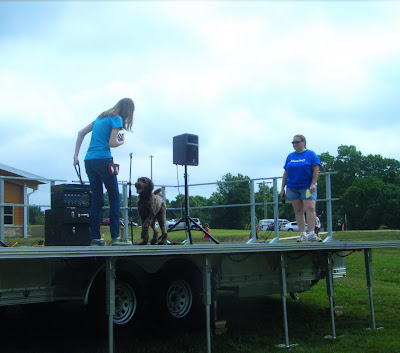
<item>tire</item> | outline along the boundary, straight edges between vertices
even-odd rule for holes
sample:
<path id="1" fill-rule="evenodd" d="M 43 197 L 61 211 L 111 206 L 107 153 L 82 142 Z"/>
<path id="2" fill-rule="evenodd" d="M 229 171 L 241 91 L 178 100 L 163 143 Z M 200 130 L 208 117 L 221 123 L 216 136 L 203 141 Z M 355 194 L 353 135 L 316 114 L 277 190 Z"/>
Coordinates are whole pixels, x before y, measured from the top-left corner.
<path id="1" fill-rule="evenodd" d="M 185 280 L 181 279 L 177 279 L 170 283 L 166 290 L 166 304 L 167 310 L 169 314 L 172 318 L 177 319 L 181 319 L 188 315 L 188 314 L 192 308 L 193 300 L 193 292 L 189 283 Z"/>
<path id="2" fill-rule="evenodd" d="M 135 290 L 130 283 L 121 282 L 115 284 L 115 306 L 114 325 L 124 325 L 129 324 L 137 312 L 138 308 L 138 298 Z"/>
<path id="3" fill-rule="evenodd" d="M 175 327 L 198 327 L 198 325 L 202 323 L 201 316 L 203 312 L 202 297 L 202 282 L 201 273 L 194 273 L 193 271 L 183 272 L 168 271 L 172 273 L 162 281 L 161 294 L 160 300 L 162 320 Z"/>
<path id="4" fill-rule="evenodd" d="M 114 330 L 115 334 L 122 336 L 130 334 L 133 330 L 141 325 L 141 320 L 144 309 L 144 298 L 142 288 L 137 280 L 127 272 L 117 273 L 115 284 L 115 301 Z M 96 327 L 100 326 L 101 331 L 106 331 L 108 326 L 108 316 L 106 312 L 106 295 L 105 276 L 101 276 L 90 291 L 88 307 L 91 320 Z"/>
<path id="5" fill-rule="evenodd" d="M 295 231 L 291 228 L 287 230 L 290 232 L 292 232 Z"/>

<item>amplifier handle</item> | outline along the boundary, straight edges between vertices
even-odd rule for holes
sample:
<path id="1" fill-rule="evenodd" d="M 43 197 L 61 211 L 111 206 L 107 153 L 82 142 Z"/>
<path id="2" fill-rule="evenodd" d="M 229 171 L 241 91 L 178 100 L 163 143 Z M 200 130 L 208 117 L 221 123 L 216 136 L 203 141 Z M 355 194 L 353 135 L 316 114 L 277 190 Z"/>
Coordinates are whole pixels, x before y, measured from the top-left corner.
<path id="1" fill-rule="evenodd" d="M 89 218 L 89 213 L 86 213 L 82 214 L 78 213 L 78 218 L 82 217 L 86 217 Z"/>

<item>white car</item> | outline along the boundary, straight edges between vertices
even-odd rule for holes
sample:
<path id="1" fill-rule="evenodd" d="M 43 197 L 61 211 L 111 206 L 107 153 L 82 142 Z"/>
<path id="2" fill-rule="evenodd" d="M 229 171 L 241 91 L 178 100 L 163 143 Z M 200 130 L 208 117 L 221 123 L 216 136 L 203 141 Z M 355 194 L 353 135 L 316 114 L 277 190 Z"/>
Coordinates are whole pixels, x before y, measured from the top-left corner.
<path id="1" fill-rule="evenodd" d="M 299 228 L 297 224 L 297 222 L 288 222 L 280 227 L 280 230 L 283 231 L 294 231 L 299 232 Z M 306 231 L 308 231 L 308 228 L 306 224 Z"/>
<path id="2" fill-rule="evenodd" d="M 259 221 L 259 225 L 261 230 L 264 231 L 270 230 L 269 226 L 272 224 L 274 224 L 275 220 L 273 219 L 263 219 Z M 286 219 L 279 219 L 278 222 L 279 228 L 281 225 L 282 224 L 290 222 Z"/>
<path id="3" fill-rule="evenodd" d="M 166 222 L 166 227 L 167 229 L 172 226 L 177 222 L 180 220 L 178 219 L 172 219 Z M 183 221 L 179 223 L 174 229 L 185 229 L 185 222 Z M 195 222 L 197 224 L 201 226 L 201 221 L 197 218 L 192 218 Z M 193 223 L 191 221 L 190 224 L 191 229 L 197 229 Z"/>

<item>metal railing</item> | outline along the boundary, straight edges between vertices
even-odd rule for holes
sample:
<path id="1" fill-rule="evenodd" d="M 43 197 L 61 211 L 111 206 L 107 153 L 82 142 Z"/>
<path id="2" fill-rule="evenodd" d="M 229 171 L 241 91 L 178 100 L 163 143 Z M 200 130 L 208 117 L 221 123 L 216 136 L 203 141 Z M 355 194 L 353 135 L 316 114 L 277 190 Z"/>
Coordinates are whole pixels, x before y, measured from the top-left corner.
<path id="1" fill-rule="evenodd" d="M 222 184 L 243 182 L 250 183 L 250 188 L 249 203 L 191 207 L 189 209 L 207 209 L 227 207 L 250 207 L 251 229 L 251 237 L 247 243 L 257 242 L 256 227 L 256 207 L 272 205 L 274 210 L 274 237 L 269 243 L 275 243 L 279 241 L 279 206 L 283 203 L 279 201 L 278 182 L 283 177 L 270 177 L 268 178 L 261 178 L 241 180 L 194 184 L 188 184 L 188 190 L 192 187 L 215 185 Z M 46 182 L 50 182 L 50 187 L 56 185 L 56 182 L 66 182 L 66 180 L 44 179 L 29 179 L 22 177 L 16 177 L 0 176 L 0 240 L 4 241 L 5 228 L 4 219 L 4 210 L 6 206 L 20 207 L 24 207 L 23 228 L 23 237 L 28 238 L 28 221 L 29 207 L 38 207 L 51 208 L 50 204 L 41 205 L 35 204 L 29 204 L 27 189 L 27 184 L 24 183 L 24 204 L 4 203 L 4 188 L 5 180 L 10 180 L 15 179 L 25 181 L 32 180 Z M 325 177 L 326 191 L 326 195 L 325 199 L 317 199 L 317 202 L 326 202 L 327 228 L 328 235 L 324 240 L 325 243 L 333 240 L 332 227 L 332 202 L 339 199 L 331 197 L 331 175 L 338 172 L 329 172 L 319 174 Z M 264 182 L 267 180 L 272 182 L 273 201 L 269 202 L 255 203 L 255 182 L 260 181 Z M 129 224 L 129 216 L 128 191 L 130 186 L 128 182 L 123 181 L 119 183 L 122 188 L 122 217 L 125 224 Z M 178 188 L 182 186 L 164 185 L 156 185 L 162 188 L 162 197 L 166 201 L 166 188 Z M 124 227 L 123 234 L 124 239 L 127 240 L 129 236 L 129 227 Z M 170 208 L 167 210 L 181 210 L 178 208 Z M 130 208 L 136 210 L 137 207 Z"/>

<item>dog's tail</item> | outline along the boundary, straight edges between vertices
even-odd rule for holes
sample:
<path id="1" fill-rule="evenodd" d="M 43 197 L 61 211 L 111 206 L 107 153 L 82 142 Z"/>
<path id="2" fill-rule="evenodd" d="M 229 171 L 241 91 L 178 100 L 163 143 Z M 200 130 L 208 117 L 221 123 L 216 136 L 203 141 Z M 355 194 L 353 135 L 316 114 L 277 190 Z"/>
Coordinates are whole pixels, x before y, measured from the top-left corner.
<path id="1" fill-rule="evenodd" d="M 154 195 L 161 195 L 162 193 L 162 188 L 160 188 L 156 189 L 154 192 L 153 191 Z"/>

